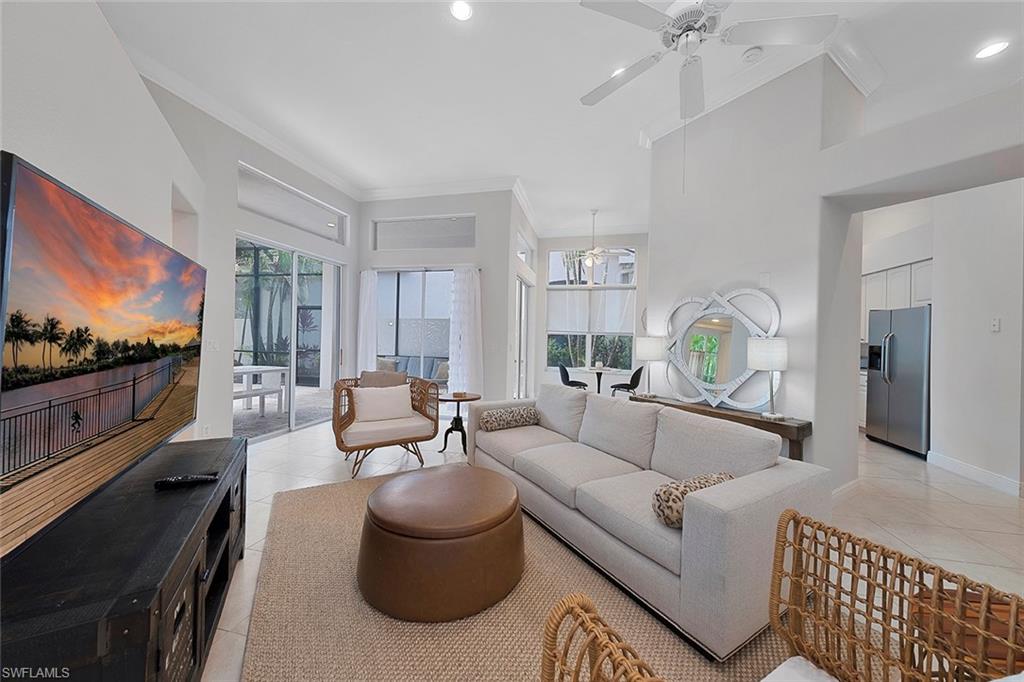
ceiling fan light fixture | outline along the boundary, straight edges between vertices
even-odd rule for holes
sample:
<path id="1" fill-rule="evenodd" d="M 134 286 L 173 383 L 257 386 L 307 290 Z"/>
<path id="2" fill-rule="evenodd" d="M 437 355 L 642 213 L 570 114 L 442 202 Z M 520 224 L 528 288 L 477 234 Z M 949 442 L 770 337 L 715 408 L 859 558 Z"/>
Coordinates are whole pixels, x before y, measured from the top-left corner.
<path id="1" fill-rule="evenodd" d="M 471 5 L 464 0 L 457 0 L 450 4 L 450 12 L 454 18 L 460 21 L 467 21 L 473 16 L 473 9 Z"/>
<path id="2" fill-rule="evenodd" d="M 582 260 L 584 266 L 590 268 L 603 262 L 604 258 L 605 248 L 596 246 L 596 216 L 599 209 L 591 209 L 592 223 L 592 233 L 591 248 L 584 253 Z"/>
<path id="3" fill-rule="evenodd" d="M 986 59 L 994 56 L 1006 50 L 1009 46 L 1009 41 L 996 41 L 985 46 L 978 51 L 975 56 L 976 59 Z"/>

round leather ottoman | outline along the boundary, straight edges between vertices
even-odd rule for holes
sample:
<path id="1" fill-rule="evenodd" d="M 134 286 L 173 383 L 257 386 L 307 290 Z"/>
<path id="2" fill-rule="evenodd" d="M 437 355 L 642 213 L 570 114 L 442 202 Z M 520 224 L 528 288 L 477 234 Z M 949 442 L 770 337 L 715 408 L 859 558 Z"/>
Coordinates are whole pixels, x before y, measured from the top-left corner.
<path id="1" fill-rule="evenodd" d="M 509 480 L 490 470 L 458 464 L 423 469 L 399 475 L 378 487 L 368 498 L 357 565 L 357 581 L 364 600 L 383 613 L 406 621 L 433 622 L 456 620 L 479 612 L 503 599 L 520 581 L 524 565 L 522 521 L 517 489 Z"/>

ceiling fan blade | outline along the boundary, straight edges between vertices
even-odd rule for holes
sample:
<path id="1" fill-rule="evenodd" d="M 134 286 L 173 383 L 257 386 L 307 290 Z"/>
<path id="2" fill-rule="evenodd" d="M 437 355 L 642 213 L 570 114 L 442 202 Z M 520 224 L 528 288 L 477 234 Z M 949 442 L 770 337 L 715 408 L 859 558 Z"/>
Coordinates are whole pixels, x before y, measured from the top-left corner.
<path id="1" fill-rule="evenodd" d="M 680 92 L 680 115 L 682 119 L 689 119 L 703 112 L 705 108 L 702 62 L 700 56 L 692 56 L 683 63 L 680 72 L 679 82 Z"/>
<path id="2" fill-rule="evenodd" d="M 637 0 L 581 0 L 581 6 L 622 20 L 649 30 L 657 30 L 672 19 L 656 9 Z"/>
<path id="3" fill-rule="evenodd" d="M 836 27 L 839 16 L 830 14 L 785 18 L 777 18 L 739 22 L 723 30 L 721 36 L 723 43 L 735 45 L 814 45 L 822 42 Z"/>
<path id="4" fill-rule="evenodd" d="M 624 85 L 637 77 L 652 67 L 660 61 L 665 53 L 661 52 L 647 56 L 625 69 L 621 71 L 582 97 L 580 101 L 583 105 L 593 106 Z"/>

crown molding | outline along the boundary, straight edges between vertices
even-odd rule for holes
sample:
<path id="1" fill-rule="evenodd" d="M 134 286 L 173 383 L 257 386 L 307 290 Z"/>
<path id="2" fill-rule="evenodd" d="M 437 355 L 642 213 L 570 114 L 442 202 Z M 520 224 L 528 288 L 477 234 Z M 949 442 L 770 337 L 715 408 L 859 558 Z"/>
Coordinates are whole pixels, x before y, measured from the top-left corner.
<path id="1" fill-rule="evenodd" d="M 884 69 L 849 20 L 844 20 L 836 32 L 826 45 L 826 52 L 855 87 L 867 98 L 881 85 L 886 75 Z"/>
<path id="2" fill-rule="evenodd" d="M 140 75 L 271 151 L 302 170 L 343 192 L 356 201 L 364 201 L 366 192 L 352 183 L 264 129 L 178 73 L 150 57 L 132 45 L 121 41 L 124 50 Z"/>
<path id="3" fill-rule="evenodd" d="M 527 219 L 535 233 L 539 233 L 538 221 L 534 210 L 527 194 L 525 187 L 520 178 L 516 178 L 512 191 L 519 203 Z"/>
<path id="4" fill-rule="evenodd" d="M 479 193 L 497 191 L 512 191 L 519 179 L 514 176 L 434 183 L 386 188 L 364 189 L 362 201 L 373 201 L 394 200 Z"/>

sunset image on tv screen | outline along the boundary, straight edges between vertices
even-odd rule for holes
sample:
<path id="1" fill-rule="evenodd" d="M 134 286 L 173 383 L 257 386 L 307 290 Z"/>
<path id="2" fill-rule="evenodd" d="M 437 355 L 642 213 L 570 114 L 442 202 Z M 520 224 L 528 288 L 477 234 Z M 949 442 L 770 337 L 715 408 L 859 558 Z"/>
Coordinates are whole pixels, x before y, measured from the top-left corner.
<path id="1" fill-rule="evenodd" d="M 6 475 L 60 454 L 94 445 L 139 426 L 164 419 L 175 428 L 194 416 L 204 301 L 206 271 L 190 259 L 132 227 L 27 166 L 14 163 L 13 215 L 8 228 L 10 267 L 7 279 L 2 376 L 2 418 L 0 432 L 4 449 L 0 488 Z M 141 445 L 168 434 L 151 430 Z"/>

